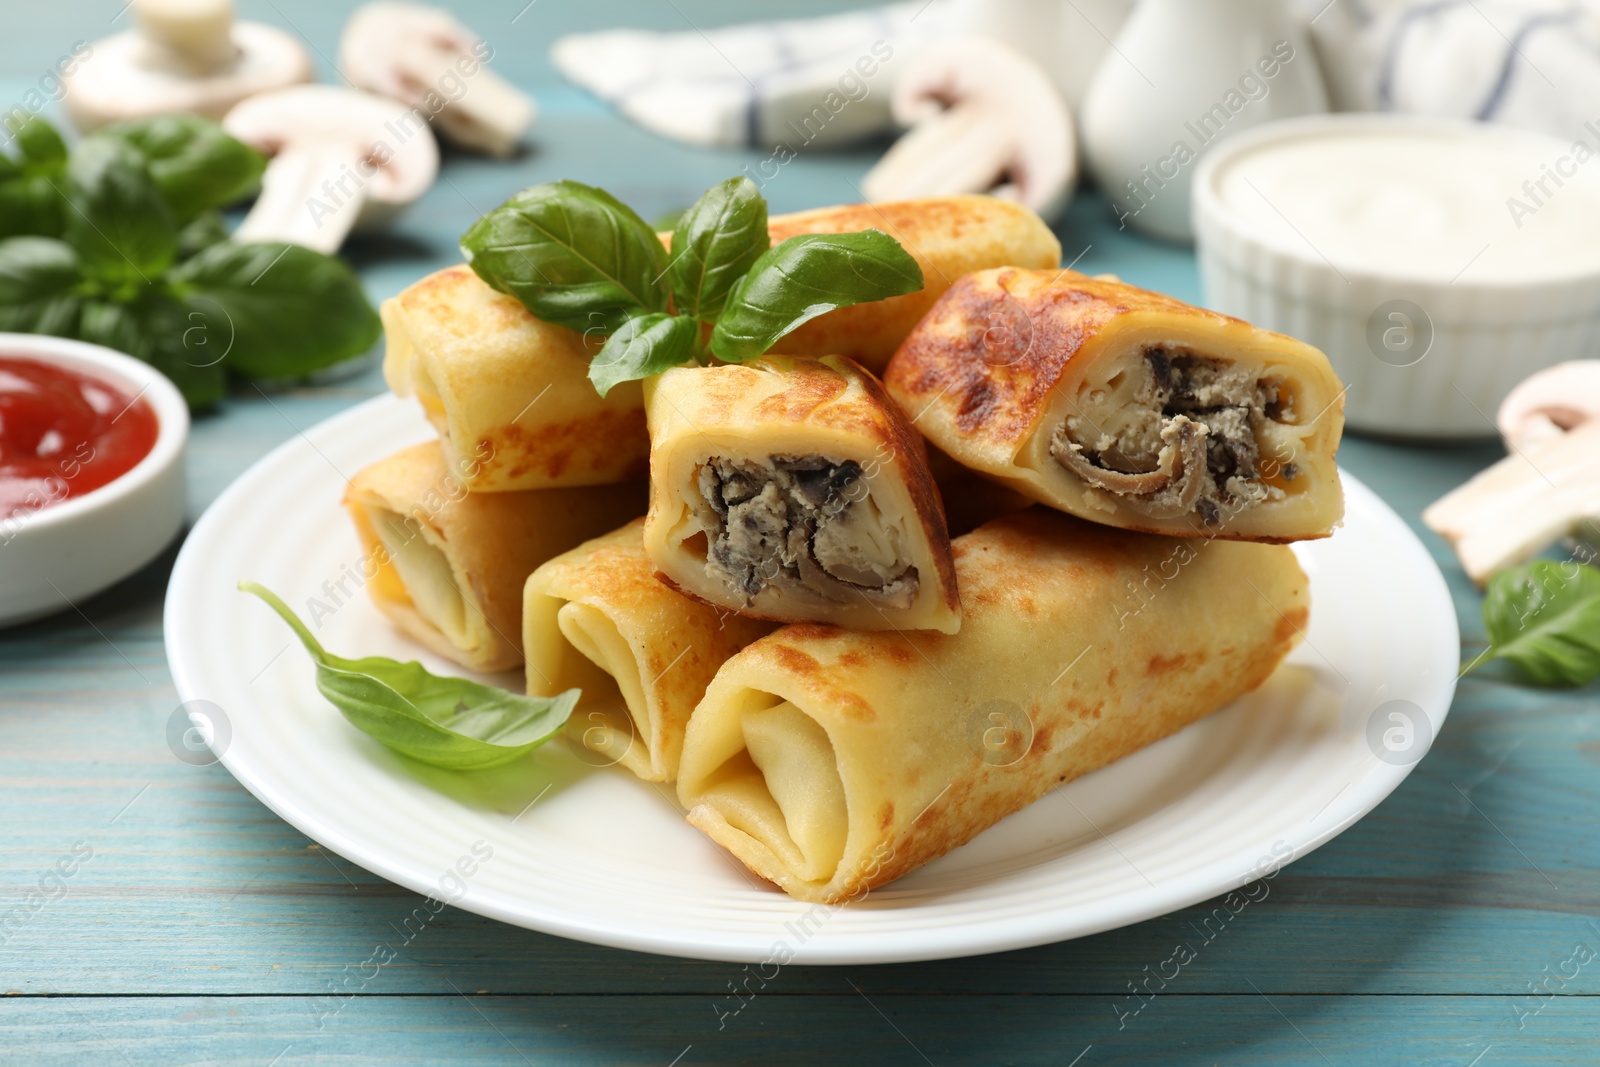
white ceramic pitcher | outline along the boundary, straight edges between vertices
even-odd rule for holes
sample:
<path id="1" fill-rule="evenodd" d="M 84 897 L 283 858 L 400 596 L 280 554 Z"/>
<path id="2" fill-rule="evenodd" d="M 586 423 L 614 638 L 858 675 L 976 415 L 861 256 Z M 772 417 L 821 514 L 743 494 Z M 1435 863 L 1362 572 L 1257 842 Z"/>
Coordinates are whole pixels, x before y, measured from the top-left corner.
<path id="1" fill-rule="evenodd" d="M 1080 136 L 1088 166 L 1126 225 L 1169 240 L 1191 241 L 1190 190 L 1196 159 L 1210 146 L 1227 136 L 1271 120 L 1327 110 L 1326 94 L 1316 58 L 1300 20 L 1279 0 L 1141 0 L 1102 60 L 1080 109 Z"/>

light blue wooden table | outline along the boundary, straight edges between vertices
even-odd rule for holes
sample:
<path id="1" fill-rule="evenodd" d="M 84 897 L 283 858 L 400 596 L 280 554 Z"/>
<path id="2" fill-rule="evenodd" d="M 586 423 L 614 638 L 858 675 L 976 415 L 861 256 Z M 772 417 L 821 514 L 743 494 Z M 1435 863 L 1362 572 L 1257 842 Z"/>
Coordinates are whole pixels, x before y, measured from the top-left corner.
<path id="1" fill-rule="evenodd" d="M 0 636 L 0 913 L 44 883 L 47 899 L 0 947 L 0 1065 L 582 1064 L 843 1063 L 860 1064 L 1438 1064 L 1452 1067 L 1600 1063 L 1600 960 L 1573 964 L 1575 945 L 1600 952 L 1600 689 L 1548 694 L 1469 675 L 1434 749 L 1395 795 L 1343 836 L 1283 871 L 1266 902 L 1246 914 L 1122 1028 L 1116 1006 L 1211 904 L 1084 940 L 981 958 L 892 967 L 792 968 L 721 1030 L 714 1006 L 739 968 L 590 947 L 447 909 L 333 1017 L 318 1021 L 327 992 L 394 932 L 418 899 L 318 847 L 272 815 L 218 766 L 195 768 L 172 757 L 164 730 L 177 700 L 164 661 L 160 611 L 171 551 L 139 575 L 70 611 Z M 716 0 L 499 0 L 463 12 L 497 49 L 497 68 L 537 93 L 542 110 L 529 154 L 509 164 L 449 155 L 442 180 L 389 236 L 349 247 L 374 300 L 457 258 L 455 237 L 483 210 L 530 182 L 568 176 L 606 186 L 648 216 L 681 206 L 758 153 L 696 151 L 646 135 L 558 81 L 544 55 L 558 33 L 602 25 L 711 26 L 754 15 L 842 7 Z M 196 424 L 188 473 L 193 515 L 270 447 L 382 388 L 375 370 L 340 384 L 276 396 L 240 395 Z M 74 40 L 109 33 L 123 0 L 8 4 L 0 37 L 0 101 L 16 100 Z M 1192 255 L 1117 232 L 1102 200 L 1081 195 L 1059 229 L 1068 259 L 1186 299 L 1200 296 Z M 1421 507 L 1497 457 L 1493 447 L 1412 448 L 1350 438 L 1340 458 L 1417 528 Z M 850 200 L 872 153 L 802 156 L 766 189 L 776 211 Z M 315 46 L 326 78 L 344 6 L 308 0 L 242 0 L 246 15 L 297 29 Z M 1478 597 L 1436 537 L 1422 533 L 1452 585 L 1469 657 L 1483 646 Z M 58 882 L 47 875 L 64 856 L 74 873 Z"/>

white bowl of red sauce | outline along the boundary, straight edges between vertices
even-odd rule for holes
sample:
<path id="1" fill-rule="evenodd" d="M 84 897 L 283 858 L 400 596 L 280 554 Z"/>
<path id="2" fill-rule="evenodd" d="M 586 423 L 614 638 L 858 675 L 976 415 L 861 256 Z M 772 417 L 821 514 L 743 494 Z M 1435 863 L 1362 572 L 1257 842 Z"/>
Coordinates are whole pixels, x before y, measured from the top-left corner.
<path id="1" fill-rule="evenodd" d="M 158 371 L 135 359 L 100 346 L 55 337 L 0 333 L 0 627 L 79 607 L 80 602 L 140 569 L 170 544 L 185 522 L 184 455 L 189 425 L 187 406 L 176 388 Z"/>

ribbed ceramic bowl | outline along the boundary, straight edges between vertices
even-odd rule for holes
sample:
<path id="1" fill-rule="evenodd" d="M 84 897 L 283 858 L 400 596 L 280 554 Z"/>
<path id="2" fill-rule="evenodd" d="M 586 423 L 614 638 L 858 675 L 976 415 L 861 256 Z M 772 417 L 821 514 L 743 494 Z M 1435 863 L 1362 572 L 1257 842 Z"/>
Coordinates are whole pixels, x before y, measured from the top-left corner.
<path id="1" fill-rule="evenodd" d="M 156 444 L 138 464 L 114 480 L 81 496 L 0 519 L 0 627 L 70 609 L 145 565 L 170 543 L 183 524 L 185 509 L 184 456 L 189 427 L 188 407 L 172 383 L 149 365 L 107 348 L 72 340 L 37 335 L 0 333 L 0 354 L 63 365 L 145 399 L 159 422 Z"/>
<path id="2" fill-rule="evenodd" d="M 1228 140 L 1201 160 L 1194 185 L 1194 217 L 1205 302 L 1212 308 L 1312 343 L 1325 351 L 1347 388 L 1346 424 L 1357 430 L 1412 437 L 1453 438 L 1493 436 L 1495 411 L 1512 387 L 1537 369 L 1600 352 L 1600 128 L 1591 139 L 1595 157 L 1576 163 L 1572 144 L 1541 134 L 1455 120 L 1379 115 L 1325 115 L 1273 123 Z M 1306 179 L 1296 187 L 1271 169 L 1293 152 Z M 1546 172 L 1559 165 L 1566 175 L 1558 187 Z M 1432 256 L 1436 264 L 1420 269 L 1414 251 Z M 1522 188 L 1543 178 L 1545 195 Z M 1313 164 L 1326 161 L 1326 183 Z M 1340 233 L 1340 211 L 1350 224 Z"/>

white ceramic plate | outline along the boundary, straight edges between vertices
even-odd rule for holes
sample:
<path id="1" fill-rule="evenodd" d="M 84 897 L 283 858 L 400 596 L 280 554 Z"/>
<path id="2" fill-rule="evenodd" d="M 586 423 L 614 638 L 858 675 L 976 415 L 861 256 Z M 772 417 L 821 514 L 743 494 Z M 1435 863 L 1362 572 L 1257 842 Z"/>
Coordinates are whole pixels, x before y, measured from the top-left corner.
<path id="1" fill-rule="evenodd" d="M 327 421 L 264 458 L 226 491 L 195 526 L 177 562 L 166 604 L 167 655 L 182 699 L 213 701 L 223 713 L 216 744 L 224 764 L 254 795 L 308 836 L 385 879 L 499 920 L 585 941 L 671 955 L 748 962 L 767 960 L 781 941 L 794 958 L 809 963 L 894 962 L 991 952 L 1087 935 L 1157 916 L 1225 892 L 1329 840 L 1374 807 L 1401 782 L 1447 714 L 1460 658 L 1456 619 L 1441 575 L 1413 533 L 1372 492 L 1347 475 L 1348 518 L 1335 537 L 1297 547 L 1313 583 L 1308 639 L 1262 689 L 1167 740 L 1056 791 L 955 851 L 859 901 L 836 909 L 798 903 L 755 878 L 683 821 L 666 793 L 614 768 L 596 768 L 560 740 L 505 768 L 474 775 L 434 770 L 401 758 L 355 730 L 314 689 L 312 667 L 281 621 L 234 585 L 250 577 L 284 595 L 335 653 L 419 658 L 441 673 L 460 673 L 393 631 L 357 589 L 358 544 L 338 503 L 346 478 L 365 465 L 431 434 L 414 406 L 383 396 Z M 1388 715 L 1412 709 L 1407 755 L 1407 723 Z"/>

